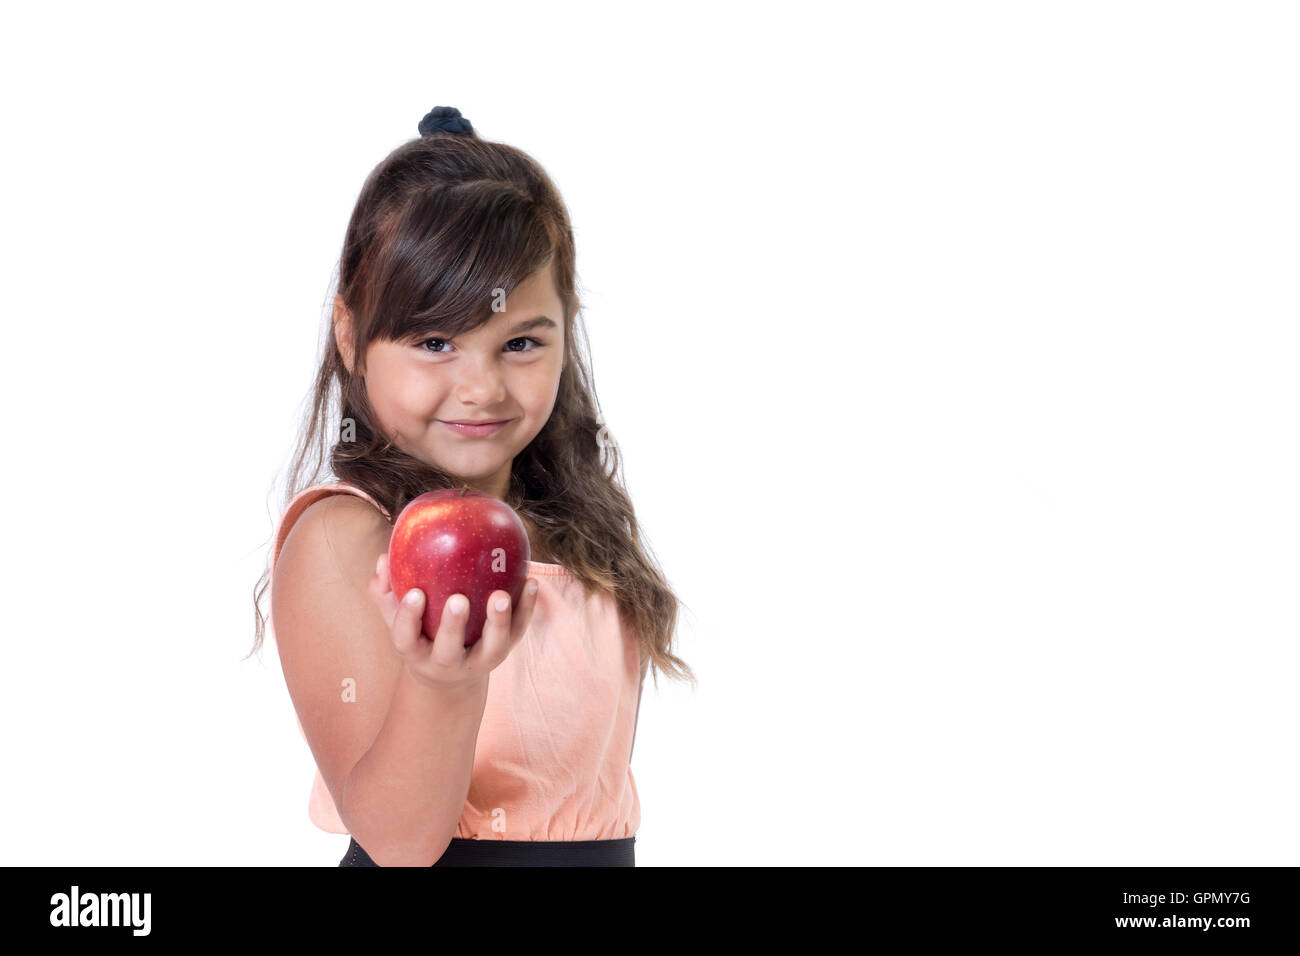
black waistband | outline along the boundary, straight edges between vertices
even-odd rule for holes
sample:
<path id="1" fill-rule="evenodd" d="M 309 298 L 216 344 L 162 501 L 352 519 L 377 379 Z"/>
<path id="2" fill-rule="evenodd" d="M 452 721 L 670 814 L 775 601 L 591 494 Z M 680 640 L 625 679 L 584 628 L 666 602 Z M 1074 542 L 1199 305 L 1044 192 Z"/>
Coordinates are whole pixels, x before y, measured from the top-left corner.
<path id="1" fill-rule="evenodd" d="M 610 866 L 634 866 L 634 837 L 618 839 L 585 841 L 508 841 L 453 838 L 447 849 L 433 866 L 514 866 L 537 867 L 572 866 L 587 867 Z M 348 848 L 339 866 L 379 866 L 352 837 Z"/>

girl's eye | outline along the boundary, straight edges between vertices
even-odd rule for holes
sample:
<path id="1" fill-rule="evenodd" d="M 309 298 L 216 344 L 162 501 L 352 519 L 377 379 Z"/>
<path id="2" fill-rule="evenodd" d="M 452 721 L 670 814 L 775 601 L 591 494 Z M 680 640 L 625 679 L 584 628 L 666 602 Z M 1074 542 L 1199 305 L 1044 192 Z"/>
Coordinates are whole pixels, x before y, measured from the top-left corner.
<path id="1" fill-rule="evenodd" d="M 515 352 L 531 351 L 545 344 L 535 338 L 526 336 L 513 339 L 507 343 L 507 347 L 516 343 L 525 343 L 530 342 L 534 344 L 534 349 L 529 349 L 521 348 L 515 349 L 507 348 L 508 351 Z M 419 343 L 418 347 L 422 350 L 435 354 L 442 354 L 444 350 L 437 348 L 429 348 L 431 343 L 448 344 L 447 341 L 439 338 L 430 338 Z"/>
<path id="2" fill-rule="evenodd" d="M 533 337 L 521 337 L 519 338 L 513 339 L 507 344 L 508 346 L 516 342 L 525 343 L 529 342 L 533 343 L 535 348 L 539 348 L 544 344 Z M 534 349 L 527 349 L 521 348 L 519 349 L 510 349 L 510 351 L 522 352 L 536 350 Z"/>

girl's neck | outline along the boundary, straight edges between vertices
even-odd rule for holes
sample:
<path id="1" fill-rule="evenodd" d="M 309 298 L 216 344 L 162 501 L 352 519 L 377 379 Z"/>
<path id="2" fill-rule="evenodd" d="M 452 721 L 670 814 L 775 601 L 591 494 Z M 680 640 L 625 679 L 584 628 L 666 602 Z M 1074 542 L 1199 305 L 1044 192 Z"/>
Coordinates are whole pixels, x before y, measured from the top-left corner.
<path id="1" fill-rule="evenodd" d="M 521 515 L 528 535 L 530 548 L 530 560 L 539 563 L 554 564 L 554 560 L 547 550 L 542 536 L 526 516 Z"/>

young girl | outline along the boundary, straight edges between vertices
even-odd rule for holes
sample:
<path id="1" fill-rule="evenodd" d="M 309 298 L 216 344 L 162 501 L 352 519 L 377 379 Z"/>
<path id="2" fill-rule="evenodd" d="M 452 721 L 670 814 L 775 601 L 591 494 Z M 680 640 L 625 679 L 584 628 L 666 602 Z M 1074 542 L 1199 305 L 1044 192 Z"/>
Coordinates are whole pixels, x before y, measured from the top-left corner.
<path id="1" fill-rule="evenodd" d="M 575 246 L 567 212 L 547 173 L 530 157 L 512 146 L 482 140 L 456 108 L 436 107 L 419 123 L 420 136 L 395 149 L 368 175 L 350 219 L 340 261 L 332 324 L 315 382 L 313 407 L 290 471 L 286 504 L 255 600 L 258 650 L 263 639 L 262 593 L 270 590 L 270 629 L 304 737 L 318 765 L 308 812 L 315 826 L 352 837 L 340 866 L 481 865 L 631 865 L 641 809 L 630 765 L 646 668 L 695 681 L 688 665 L 671 652 L 678 602 L 644 545 L 575 335 L 580 307 L 575 291 Z M 422 634 L 423 593 L 393 594 L 385 558 L 394 519 L 411 499 L 430 490 L 465 486 L 499 498 L 517 510 L 528 531 L 532 555 L 524 597 L 512 608 L 505 590 L 492 593 L 482 639 L 465 649 L 465 596 L 455 595 L 444 604 L 437 635 Z M 328 480 L 320 480 L 327 434 L 333 439 Z"/>

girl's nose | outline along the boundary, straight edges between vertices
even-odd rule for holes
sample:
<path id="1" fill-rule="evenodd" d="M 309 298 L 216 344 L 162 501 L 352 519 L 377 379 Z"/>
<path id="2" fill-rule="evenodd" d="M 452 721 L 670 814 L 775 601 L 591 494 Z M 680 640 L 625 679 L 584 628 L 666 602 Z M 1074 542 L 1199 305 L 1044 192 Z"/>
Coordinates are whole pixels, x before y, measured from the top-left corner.
<path id="1" fill-rule="evenodd" d="M 457 384 L 455 391 L 457 400 L 466 405 L 489 405 L 500 402 L 505 396 L 504 380 L 500 371 L 492 363 L 486 366 L 476 365 L 466 368 Z"/>

